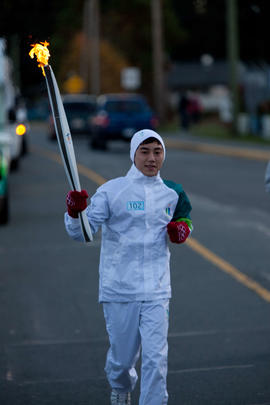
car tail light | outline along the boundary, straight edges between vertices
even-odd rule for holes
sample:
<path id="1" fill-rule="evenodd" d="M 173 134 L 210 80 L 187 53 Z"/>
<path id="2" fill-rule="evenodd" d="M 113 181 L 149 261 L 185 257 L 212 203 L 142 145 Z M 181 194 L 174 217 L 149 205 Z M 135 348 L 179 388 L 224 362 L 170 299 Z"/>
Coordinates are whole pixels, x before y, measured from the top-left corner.
<path id="1" fill-rule="evenodd" d="M 154 116 L 154 117 L 151 118 L 150 123 L 153 128 L 157 128 L 159 124 L 158 118 Z"/>
<path id="2" fill-rule="evenodd" d="M 110 121 L 108 116 L 104 114 L 100 115 L 95 116 L 97 117 L 93 117 L 92 122 L 94 125 L 102 127 L 106 127 L 108 126 Z"/>

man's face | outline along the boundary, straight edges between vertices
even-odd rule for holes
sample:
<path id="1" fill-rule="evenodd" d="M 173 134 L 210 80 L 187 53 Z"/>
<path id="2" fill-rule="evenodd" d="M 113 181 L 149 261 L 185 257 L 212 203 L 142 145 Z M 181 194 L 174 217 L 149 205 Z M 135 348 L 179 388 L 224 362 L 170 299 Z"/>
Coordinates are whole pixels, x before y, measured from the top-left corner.
<path id="1" fill-rule="evenodd" d="M 146 176 L 156 176 L 161 168 L 163 163 L 164 155 L 163 147 L 156 142 L 153 142 L 148 144 L 141 144 L 136 151 L 134 160 L 136 168 L 142 172 Z"/>

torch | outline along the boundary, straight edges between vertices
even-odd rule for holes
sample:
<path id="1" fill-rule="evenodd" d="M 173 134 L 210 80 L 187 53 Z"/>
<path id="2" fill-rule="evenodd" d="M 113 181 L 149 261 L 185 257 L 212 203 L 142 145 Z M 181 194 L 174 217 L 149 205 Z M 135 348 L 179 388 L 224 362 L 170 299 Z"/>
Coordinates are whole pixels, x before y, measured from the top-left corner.
<path id="1" fill-rule="evenodd" d="M 32 59 L 36 55 L 38 61 L 46 80 L 47 89 L 54 122 L 55 129 L 59 147 L 63 163 L 70 187 L 74 190 L 81 191 L 80 183 L 73 144 L 71 135 L 67 119 L 57 82 L 52 69 L 48 62 L 50 55 L 48 48 L 49 43 L 46 41 L 39 44 L 32 45 L 33 47 L 29 53 L 29 54 Z M 85 210 L 79 213 L 80 224 L 83 236 L 86 243 L 90 243 L 93 239 L 90 227 Z"/>

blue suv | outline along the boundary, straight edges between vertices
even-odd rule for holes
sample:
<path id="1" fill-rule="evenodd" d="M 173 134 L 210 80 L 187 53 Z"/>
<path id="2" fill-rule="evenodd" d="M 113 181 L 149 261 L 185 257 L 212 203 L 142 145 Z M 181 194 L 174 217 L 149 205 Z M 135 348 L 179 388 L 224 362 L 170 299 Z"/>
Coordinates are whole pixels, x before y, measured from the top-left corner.
<path id="1" fill-rule="evenodd" d="M 136 94 L 125 94 L 106 94 L 102 95 L 97 98 L 97 108 L 96 112 L 92 118 L 92 130 L 91 147 L 105 149 L 109 140 L 122 140 L 129 141 L 135 132 L 141 129 L 156 129 L 158 124 L 157 118 L 142 95 Z"/>

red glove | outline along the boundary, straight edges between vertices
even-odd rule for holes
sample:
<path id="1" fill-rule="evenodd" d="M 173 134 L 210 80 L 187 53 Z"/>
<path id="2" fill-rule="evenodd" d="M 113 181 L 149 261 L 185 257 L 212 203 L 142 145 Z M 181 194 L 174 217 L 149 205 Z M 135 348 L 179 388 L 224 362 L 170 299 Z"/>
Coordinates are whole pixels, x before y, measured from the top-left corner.
<path id="1" fill-rule="evenodd" d="M 71 217 L 76 218 L 78 218 L 78 213 L 84 210 L 87 206 L 87 202 L 88 194 L 86 190 L 82 190 L 81 192 L 75 191 L 71 191 L 67 194 L 66 201 L 68 213 Z"/>
<path id="2" fill-rule="evenodd" d="M 171 242 L 180 244 L 181 243 L 185 242 L 190 233 L 190 230 L 186 222 L 183 221 L 177 222 L 172 221 L 167 225 L 167 229 L 169 236 Z"/>

